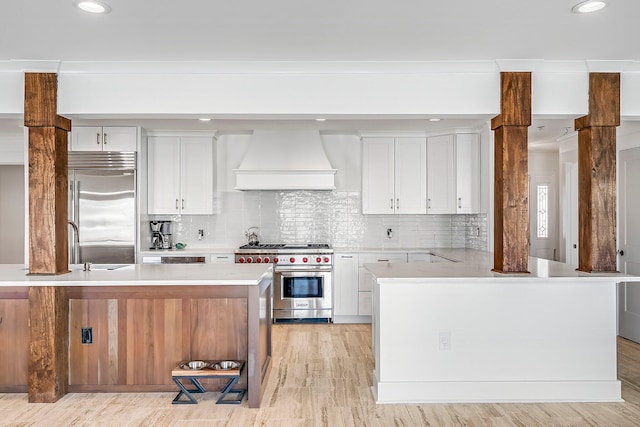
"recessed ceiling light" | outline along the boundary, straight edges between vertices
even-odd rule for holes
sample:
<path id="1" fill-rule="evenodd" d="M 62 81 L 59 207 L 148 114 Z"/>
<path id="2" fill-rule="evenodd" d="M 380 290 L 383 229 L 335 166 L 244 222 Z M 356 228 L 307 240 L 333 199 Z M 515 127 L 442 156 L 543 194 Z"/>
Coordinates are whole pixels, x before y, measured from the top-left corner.
<path id="1" fill-rule="evenodd" d="M 74 0 L 73 5 L 86 12 L 97 14 L 105 14 L 110 13 L 111 7 L 107 4 L 101 1 L 95 0 Z"/>
<path id="2" fill-rule="evenodd" d="M 606 2 L 599 0 L 587 0 L 579 3 L 575 5 L 572 9 L 572 13 L 589 13 L 597 11 L 602 9 L 606 6 Z"/>
<path id="3" fill-rule="evenodd" d="M 212 120 L 211 118 L 200 118 L 197 120 L 204 122 L 208 122 Z"/>
<path id="4" fill-rule="evenodd" d="M 314 120 L 318 121 L 323 122 L 321 121 L 326 121 L 326 118 L 317 118 Z"/>
<path id="5" fill-rule="evenodd" d="M 437 122 L 441 120 L 440 118 L 429 118 L 431 119 L 427 119 L 432 122 Z"/>

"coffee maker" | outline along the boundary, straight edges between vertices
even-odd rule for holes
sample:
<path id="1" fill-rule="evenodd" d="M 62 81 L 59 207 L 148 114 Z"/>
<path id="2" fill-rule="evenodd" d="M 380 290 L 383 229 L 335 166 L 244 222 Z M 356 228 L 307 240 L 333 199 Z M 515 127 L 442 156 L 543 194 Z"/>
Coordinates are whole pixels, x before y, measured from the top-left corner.
<path id="1" fill-rule="evenodd" d="M 172 221 L 166 220 L 168 221 L 150 221 L 151 237 L 151 249 L 170 249 L 173 247 L 172 242 L 172 233 L 171 231 Z"/>

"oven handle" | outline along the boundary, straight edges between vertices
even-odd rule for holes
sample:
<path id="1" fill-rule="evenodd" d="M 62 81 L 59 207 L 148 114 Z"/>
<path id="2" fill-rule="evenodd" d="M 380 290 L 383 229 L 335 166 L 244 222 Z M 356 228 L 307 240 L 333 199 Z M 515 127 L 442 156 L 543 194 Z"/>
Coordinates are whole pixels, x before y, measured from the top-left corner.
<path id="1" fill-rule="evenodd" d="M 292 268 L 288 267 L 286 268 L 282 268 L 274 267 L 274 273 L 279 273 L 283 274 L 290 273 L 321 273 L 332 272 L 332 267 L 322 266 L 324 267 L 315 267 L 301 266 L 301 268 Z"/>

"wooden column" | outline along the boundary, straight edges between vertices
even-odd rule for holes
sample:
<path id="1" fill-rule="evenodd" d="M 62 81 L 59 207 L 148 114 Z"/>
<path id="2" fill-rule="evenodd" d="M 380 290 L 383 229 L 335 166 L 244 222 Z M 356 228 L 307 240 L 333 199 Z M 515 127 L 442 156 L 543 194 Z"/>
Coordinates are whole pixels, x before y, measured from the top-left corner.
<path id="1" fill-rule="evenodd" d="M 57 75 L 52 73 L 25 73 L 25 89 L 24 122 L 29 129 L 28 157 L 29 171 L 29 274 L 59 274 L 68 272 L 67 152 L 67 133 L 71 128 L 71 122 L 67 119 L 57 115 Z M 34 286 L 29 288 L 29 330 L 28 394 L 29 402 L 40 403 L 55 402 L 68 391 L 68 302 L 65 289 L 58 287 Z"/>
<path id="2" fill-rule="evenodd" d="M 616 128 L 620 123 L 620 73 L 589 73 L 589 114 L 575 120 L 575 128 L 578 132 L 579 217 L 578 221 L 579 255 L 578 270 L 586 272 L 617 272 L 616 235 Z"/>
<path id="3" fill-rule="evenodd" d="M 68 200 L 67 190 L 68 186 L 67 157 L 67 133 L 71 128 L 70 120 L 57 115 L 57 76 L 53 73 L 25 73 L 24 125 L 29 128 L 28 157 L 29 177 L 29 274 L 59 274 L 68 272 Z"/>
<path id="4" fill-rule="evenodd" d="M 29 305 L 30 338 L 29 343 L 28 378 L 28 400 L 32 403 L 54 403 L 68 392 L 69 365 L 69 352 L 68 348 L 69 332 L 68 325 L 69 321 L 68 300 L 66 296 L 66 287 L 31 286 L 28 293 Z"/>
<path id="5" fill-rule="evenodd" d="M 495 132 L 494 227 L 494 271 L 502 273 L 528 273 L 529 241 L 529 205 L 528 166 L 528 128 L 531 123 L 531 72 L 502 72 L 501 77 L 501 114 L 492 119 L 492 128 Z"/>

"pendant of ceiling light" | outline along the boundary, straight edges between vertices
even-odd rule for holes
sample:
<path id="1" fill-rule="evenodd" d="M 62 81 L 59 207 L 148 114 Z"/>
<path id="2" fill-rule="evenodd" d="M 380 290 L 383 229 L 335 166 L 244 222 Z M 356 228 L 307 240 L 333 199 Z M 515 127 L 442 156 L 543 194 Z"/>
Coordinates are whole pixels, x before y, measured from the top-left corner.
<path id="1" fill-rule="evenodd" d="M 577 4 L 571 9 L 573 13 L 581 14 L 595 12 L 600 10 L 606 7 L 606 2 L 599 0 L 587 0 L 581 2 Z"/>
<path id="2" fill-rule="evenodd" d="M 97 14 L 105 14 L 110 13 L 111 7 L 107 4 L 101 1 L 97 0 L 76 0 L 72 2 L 74 6 L 86 12 Z"/>

